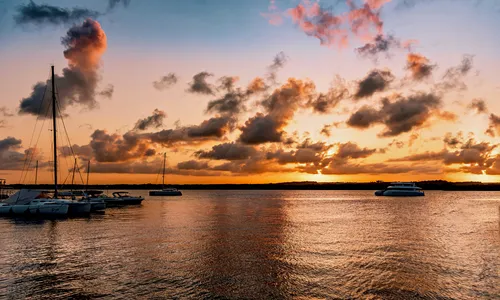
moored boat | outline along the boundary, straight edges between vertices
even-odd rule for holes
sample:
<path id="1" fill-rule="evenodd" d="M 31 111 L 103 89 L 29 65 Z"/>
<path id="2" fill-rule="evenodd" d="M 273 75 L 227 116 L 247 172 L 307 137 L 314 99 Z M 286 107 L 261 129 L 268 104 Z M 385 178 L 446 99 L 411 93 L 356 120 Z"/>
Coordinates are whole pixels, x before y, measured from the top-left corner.
<path id="1" fill-rule="evenodd" d="M 165 175 L 166 159 L 166 153 L 164 153 L 163 162 L 163 166 L 162 185 L 162 189 L 160 190 L 149 191 L 149 196 L 182 196 L 182 192 L 175 188 L 164 188 Z"/>
<path id="2" fill-rule="evenodd" d="M 386 196 L 407 197 L 423 196 L 425 195 L 424 191 L 413 182 L 392 182 L 387 188 L 383 190 L 379 190 L 375 192 L 375 196 Z"/>
<path id="3" fill-rule="evenodd" d="M 113 197 L 111 198 L 104 198 L 105 203 L 110 203 L 120 205 L 137 205 L 141 204 L 144 199 L 142 196 L 132 196 L 128 193 L 130 192 L 122 191 L 117 191 L 119 192 L 114 192 L 112 193 Z"/>
<path id="4" fill-rule="evenodd" d="M 62 202 L 57 199 L 50 199 L 44 192 L 35 190 L 22 189 L 11 196 L 6 200 L 0 204 L 0 214 L 21 215 L 53 216 L 65 216 L 68 214 L 69 206 L 67 203 Z"/>

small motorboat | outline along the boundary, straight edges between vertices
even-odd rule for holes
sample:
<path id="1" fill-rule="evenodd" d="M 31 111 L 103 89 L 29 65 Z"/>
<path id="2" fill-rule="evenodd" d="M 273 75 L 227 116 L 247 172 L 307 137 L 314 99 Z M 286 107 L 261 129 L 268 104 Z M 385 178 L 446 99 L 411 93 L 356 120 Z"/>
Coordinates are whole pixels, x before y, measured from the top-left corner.
<path id="1" fill-rule="evenodd" d="M 90 204 L 90 211 L 88 212 L 93 212 L 105 210 L 106 206 L 105 202 L 103 199 L 99 198 L 91 198 L 86 192 L 82 191 L 66 191 L 64 192 L 60 192 L 58 195 L 62 197 L 69 198 L 70 198 L 75 202 L 79 203 L 81 207 L 81 205 L 89 206 Z M 70 214 L 71 212 L 71 206 L 70 204 Z"/>
<path id="2" fill-rule="evenodd" d="M 112 193 L 112 197 L 103 198 L 106 203 L 106 205 L 111 206 L 115 206 L 134 205 L 140 205 L 144 199 L 143 197 L 139 196 L 132 196 L 128 193 L 130 192 L 122 191 L 117 191 L 119 192 L 114 192 Z"/>
<path id="3" fill-rule="evenodd" d="M 383 190 L 379 190 L 375 192 L 375 196 L 389 196 L 404 197 L 425 196 L 424 191 L 419 187 L 417 187 L 415 183 L 411 182 L 392 182 L 387 188 Z"/>

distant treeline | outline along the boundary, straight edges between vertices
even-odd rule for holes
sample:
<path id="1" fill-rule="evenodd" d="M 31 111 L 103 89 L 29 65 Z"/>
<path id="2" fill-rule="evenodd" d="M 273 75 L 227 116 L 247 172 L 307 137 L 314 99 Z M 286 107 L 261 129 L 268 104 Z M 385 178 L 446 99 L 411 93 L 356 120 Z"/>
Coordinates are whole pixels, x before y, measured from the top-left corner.
<path id="1" fill-rule="evenodd" d="M 169 187 L 174 187 L 183 190 L 376 190 L 386 188 L 390 182 L 377 181 L 377 182 L 362 183 L 346 182 L 333 182 L 329 183 L 319 182 L 292 182 L 261 184 L 191 184 L 169 185 Z M 432 181 L 422 181 L 416 182 L 418 186 L 426 190 L 467 191 L 465 190 L 476 191 L 500 191 L 500 183 L 462 182 Z M 87 187 L 84 185 L 66 185 L 58 187 L 61 189 L 69 189 L 82 190 L 86 189 L 103 190 L 149 190 L 160 189 L 162 185 L 154 184 L 109 184 L 107 185 L 90 185 Z M 46 189 L 49 190 L 53 189 L 53 185 L 43 184 L 45 185 L 29 185 L 13 184 L 9 186 L 15 189 L 26 188 Z"/>

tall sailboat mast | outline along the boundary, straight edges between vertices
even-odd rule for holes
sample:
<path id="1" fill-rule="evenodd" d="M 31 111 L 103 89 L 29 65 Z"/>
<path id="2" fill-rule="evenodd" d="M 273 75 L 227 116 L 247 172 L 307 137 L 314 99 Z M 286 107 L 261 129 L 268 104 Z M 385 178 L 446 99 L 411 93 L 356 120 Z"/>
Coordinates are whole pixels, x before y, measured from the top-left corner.
<path id="1" fill-rule="evenodd" d="M 87 171 L 86 186 L 86 192 L 88 189 L 89 180 L 90 164 L 90 159 L 88 162 Z"/>
<path id="2" fill-rule="evenodd" d="M 38 160 L 36 161 L 35 172 L 35 186 L 37 183 L 38 168 Z"/>
<path id="3" fill-rule="evenodd" d="M 164 188 L 164 183 L 165 173 L 166 157 L 166 151 L 164 154 L 163 168 L 162 183 L 162 191 Z"/>
<path id="4" fill-rule="evenodd" d="M 52 87 L 52 103 L 53 125 L 53 145 L 54 175 L 54 186 L 55 190 L 54 197 L 57 198 L 58 194 L 58 179 L 57 174 L 58 176 L 57 163 L 57 143 L 56 122 L 56 104 L 55 83 L 54 67 L 52 64 L 51 68 L 51 72 L 52 76 L 51 75 Z"/>

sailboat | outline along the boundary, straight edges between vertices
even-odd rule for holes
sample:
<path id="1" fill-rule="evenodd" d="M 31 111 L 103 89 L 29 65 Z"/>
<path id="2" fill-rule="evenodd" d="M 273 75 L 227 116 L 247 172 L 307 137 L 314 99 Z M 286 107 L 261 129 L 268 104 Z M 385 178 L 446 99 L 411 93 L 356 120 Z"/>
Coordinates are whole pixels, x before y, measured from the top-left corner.
<path id="1" fill-rule="evenodd" d="M 162 189 L 160 190 L 149 191 L 149 196 L 182 196 L 182 192 L 175 188 L 165 188 L 164 185 L 165 173 L 166 157 L 166 153 L 164 153 L 163 164 L 162 186 Z"/>
<path id="2" fill-rule="evenodd" d="M 50 192 L 26 189 L 22 189 L 10 197 L 0 205 L 0 212 L 7 212 L 10 214 L 24 214 L 47 215 L 76 215 L 89 214 L 91 210 L 91 206 L 90 202 L 85 202 L 61 199 L 59 198 L 58 187 L 57 142 L 57 114 L 55 84 L 54 66 L 51 66 L 52 96 L 52 110 L 53 132 L 53 149 L 54 171 L 54 190 L 52 199 L 48 195 Z"/>

